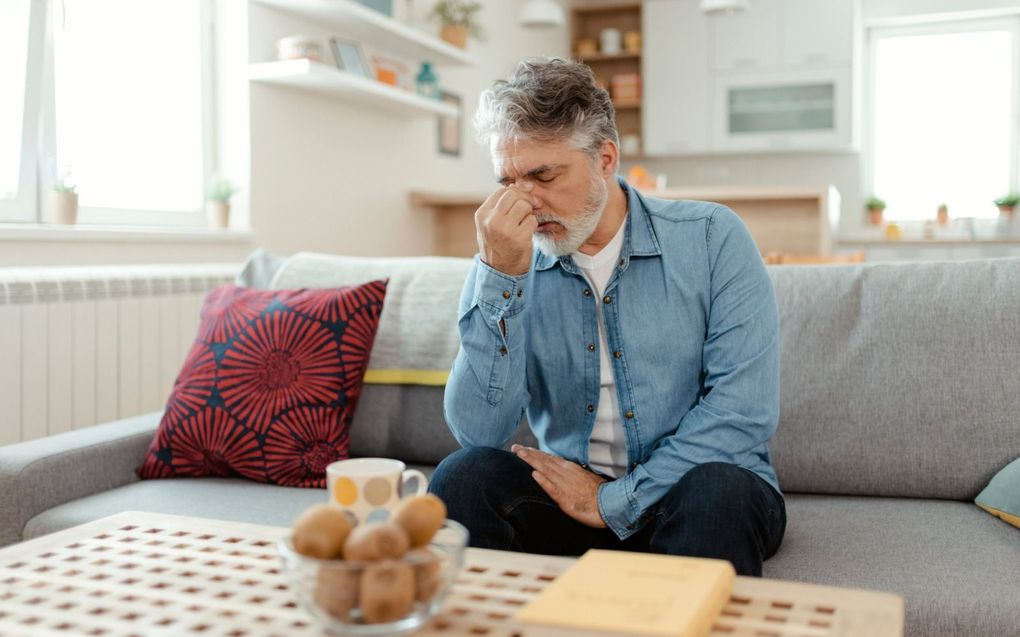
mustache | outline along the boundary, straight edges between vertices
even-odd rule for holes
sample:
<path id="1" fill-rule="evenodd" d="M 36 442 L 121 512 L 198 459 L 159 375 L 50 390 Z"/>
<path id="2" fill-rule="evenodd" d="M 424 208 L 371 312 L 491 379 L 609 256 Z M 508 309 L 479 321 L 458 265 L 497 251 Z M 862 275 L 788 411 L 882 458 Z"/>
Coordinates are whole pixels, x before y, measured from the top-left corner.
<path id="1" fill-rule="evenodd" d="M 551 215 L 541 215 L 535 214 L 535 219 L 539 224 L 551 222 L 559 223 L 561 225 L 565 225 L 560 217 Z"/>

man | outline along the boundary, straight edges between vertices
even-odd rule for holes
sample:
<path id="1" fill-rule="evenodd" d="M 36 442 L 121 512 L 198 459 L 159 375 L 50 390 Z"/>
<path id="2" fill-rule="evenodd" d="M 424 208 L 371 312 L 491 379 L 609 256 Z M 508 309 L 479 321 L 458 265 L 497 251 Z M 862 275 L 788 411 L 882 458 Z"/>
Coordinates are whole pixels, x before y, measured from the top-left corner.
<path id="1" fill-rule="evenodd" d="M 459 316 L 461 344 L 445 393 L 445 419 L 463 448 L 439 464 L 430 488 L 448 504 L 449 515 L 469 528 L 473 546 L 553 554 L 579 554 L 592 547 L 730 559 L 740 574 L 761 575 L 762 562 L 777 551 L 785 529 L 785 508 L 766 445 L 778 422 L 778 321 L 773 289 L 753 240 L 734 212 L 714 203 L 649 199 L 616 177 L 620 148 L 610 99 L 585 65 L 559 60 L 522 61 L 512 78 L 482 93 L 475 130 L 490 151 L 499 186 L 474 214 L 480 252 L 465 284 Z M 540 448 L 506 447 L 525 411 Z"/>

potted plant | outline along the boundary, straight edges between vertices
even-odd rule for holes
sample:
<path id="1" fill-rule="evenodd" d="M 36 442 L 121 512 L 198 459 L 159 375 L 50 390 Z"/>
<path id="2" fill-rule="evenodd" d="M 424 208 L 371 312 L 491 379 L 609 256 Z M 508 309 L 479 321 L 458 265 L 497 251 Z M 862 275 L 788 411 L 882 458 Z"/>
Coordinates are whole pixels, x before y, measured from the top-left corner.
<path id="1" fill-rule="evenodd" d="M 946 203 L 942 203 L 938 206 L 936 220 L 939 225 L 944 226 L 948 225 L 949 221 L 949 214 L 948 207 Z"/>
<path id="2" fill-rule="evenodd" d="M 72 225 L 76 223 L 78 208 L 78 194 L 76 190 L 76 185 L 72 182 L 70 169 L 54 176 L 49 195 L 47 209 L 48 213 L 46 221 L 52 223 Z"/>
<path id="3" fill-rule="evenodd" d="M 886 207 L 886 202 L 883 200 L 873 195 L 866 202 L 865 206 L 869 214 L 869 220 L 872 225 L 882 225 L 883 221 L 883 214 Z"/>
<path id="4" fill-rule="evenodd" d="M 440 0 L 434 7 L 429 16 L 439 21 L 442 27 L 441 36 L 443 40 L 461 48 L 466 48 L 468 35 L 471 35 L 480 40 L 484 39 L 482 30 L 477 21 L 476 14 L 481 8 L 481 3 L 462 0 Z"/>
<path id="5" fill-rule="evenodd" d="M 205 210 L 209 227 L 215 229 L 225 229 L 229 227 L 230 199 L 237 190 L 228 179 L 218 175 L 213 175 L 207 183 L 205 193 Z"/>
<path id="6" fill-rule="evenodd" d="M 1005 217 L 1012 217 L 1014 210 L 1019 203 L 1020 205 L 1020 194 L 1013 192 L 994 200 L 994 203 L 998 206 L 1000 214 Z"/>

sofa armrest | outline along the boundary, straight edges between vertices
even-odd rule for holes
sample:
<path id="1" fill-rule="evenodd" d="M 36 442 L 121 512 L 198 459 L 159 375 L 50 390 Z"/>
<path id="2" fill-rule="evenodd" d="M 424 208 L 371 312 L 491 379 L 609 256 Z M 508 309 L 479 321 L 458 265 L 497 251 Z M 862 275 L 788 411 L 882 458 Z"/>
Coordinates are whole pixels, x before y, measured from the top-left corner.
<path id="1" fill-rule="evenodd" d="M 20 541 L 26 523 L 34 516 L 53 507 L 139 480 L 134 471 L 141 463 L 158 427 L 162 412 L 154 412 L 136 417 L 11 445 L 0 447 L 0 546 Z"/>

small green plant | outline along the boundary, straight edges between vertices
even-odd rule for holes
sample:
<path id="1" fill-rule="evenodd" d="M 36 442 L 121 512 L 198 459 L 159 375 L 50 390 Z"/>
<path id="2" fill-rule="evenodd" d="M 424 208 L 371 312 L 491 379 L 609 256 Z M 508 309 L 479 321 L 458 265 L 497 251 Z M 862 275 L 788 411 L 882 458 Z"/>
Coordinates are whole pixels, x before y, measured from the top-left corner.
<path id="1" fill-rule="evenodd" d="M 213 175 L 206 184 L 205 195 L 207 200 L 226 202 L 238 191 L 229 180 L 224 177 L 217 175 Z"/>
<path id="2" fill-rule="evenodd" d="M 76 192 L 76 186 L 71 179 L 71 174 L 69 171 L 54 179 L 52 186 L 53 192 L 72 193 Z"/>
<path id="3" fill-rule="evenodd" d="M 476 14 L 481 8 L 481 2 L 471 2 L 464 0 L 440 0 L 431 11 L 430 17 L 439 21 L 442 26 L 459 26 L 467 28 L 470 35 L 479 40 L 484 40 L 484 33 L 476 18 Z"/>
<path id="4" fill-rule="evenodd" d="M 52 158 L 47 161 L 47 171 L 51 180 L 51 188 L 54 192 L 71 193 L 75 193 L 76 186 L 71 177 L 72 172 L 69 166 L 61 172 L 57 166 L 57 162 Z"/>
<path id="5" fill-rule="evenodd" d="M 866 200 L 865 209 L 872 210 L 884 210 L 886 207 L 886 202 L 883 200 L 875 196 L 872 196 Z"/>
<path id="6" fill-rule="evenodd" d="M 1020 194 L 1012 192 L 994 200 L 996 206 L 1008 208 L 1012 208 L 1020 205 Z"/>

